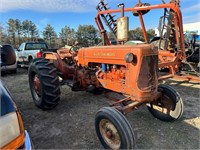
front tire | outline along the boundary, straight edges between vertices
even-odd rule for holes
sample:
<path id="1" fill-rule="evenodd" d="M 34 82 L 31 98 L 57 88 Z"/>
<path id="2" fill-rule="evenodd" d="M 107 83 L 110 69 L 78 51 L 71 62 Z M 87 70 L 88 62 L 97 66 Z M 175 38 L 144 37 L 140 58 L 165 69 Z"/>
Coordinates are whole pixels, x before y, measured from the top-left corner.
<path id="1" fill-rule="evenodd" d="M 42 58 L 43 59 L 34 59 L 30 66 L 29 67 L 28 73 L 29 77 L 29 84 L 31 92 L 35 105 L 39 107 L 40 108 L 45 110 L 54 108 L 58 103 L 60 100 L 60 85 L 58 76 L 56 72 L 56 69 L 52 63 Z"/>
<path id="2" fill-rule="evenodd" d="M 148 108 L 151 114 L 156 118 L 163 121 L 168 121 L 168 122 L 177 120 L 178 119 L 182 116 L 183 112 L 183 108 L 184 108 L 182 99 L 181 98 L 178 92 L 173 89 L 172 87 L 165 85 L 159 85 L 158 88 L 162 93 L 162 95 L 158 100 L 154 101 L 147 105 Z"/>
<path id="3" fill-rule="evenodd" d="M 135 140 L 134 133 L 131 126 L 125 116 L 120 113 L 119 111 L 114 108 L 110 107 L 105 107 L 103 108 L 102 108 L 97 112 L 95 120 L 95 127 L 97 135 L 100 141 L 104 148 L 109 149 L 133 149 L 135 146 Z"/>

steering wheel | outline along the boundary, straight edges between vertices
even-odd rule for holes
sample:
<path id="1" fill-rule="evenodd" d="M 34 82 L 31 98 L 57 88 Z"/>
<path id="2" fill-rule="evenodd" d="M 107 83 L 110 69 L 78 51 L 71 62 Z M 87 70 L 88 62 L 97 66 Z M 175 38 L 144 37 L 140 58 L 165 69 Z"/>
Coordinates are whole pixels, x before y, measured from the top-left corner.
<path id="1" fill-rule="evenodd" d="M 76 54 L 81 47 L 85 47 L 83 43 L 77 42 L 73 45 L 72 45 L 70 49 L 69 48 L 69 53 L 73 55 Z"/>

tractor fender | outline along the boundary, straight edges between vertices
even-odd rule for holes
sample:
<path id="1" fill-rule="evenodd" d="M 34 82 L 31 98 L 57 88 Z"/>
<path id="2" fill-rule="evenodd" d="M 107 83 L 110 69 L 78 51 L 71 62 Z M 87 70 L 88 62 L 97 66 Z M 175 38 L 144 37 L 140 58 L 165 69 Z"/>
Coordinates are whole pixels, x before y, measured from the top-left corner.
<path id="1" fill-rule="evenodd" d="M 65 72 L 64 62 L 63 62 L 61 58 L 57 53 L 53 52 L 44 52 L 43 54 L 43 58 L 48 59 L 46 60 L 52 61 L 57 70 L 58 70 L 63 73 Z"/>

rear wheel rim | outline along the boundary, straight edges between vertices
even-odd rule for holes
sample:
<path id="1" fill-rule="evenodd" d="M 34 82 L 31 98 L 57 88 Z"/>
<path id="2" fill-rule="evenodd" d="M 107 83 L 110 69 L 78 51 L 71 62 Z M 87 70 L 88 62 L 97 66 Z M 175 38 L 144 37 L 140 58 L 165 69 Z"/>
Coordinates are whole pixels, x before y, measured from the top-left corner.
<path id="1" fill-rule="evenodd" d="M 170 112 L 173 108 L 173 101 L 166 95 L 162 95 L 162 97 L 156 101 L 152 103 L 152 105 L 153 109 L 154 109 L 164 114 L 169 115 L 170 115 Z"/>
<path id="2" fill-rule="evenodd" d="M 115 150 L 120 148 L 121 142 L 121 140 L 117 130 L 115 126 L 107 119 L 102 119 L 99 124 L 100 133 L 103 139 L 110 148 Z"/>
<path id="3" fill-rule="evenodd" d="M 37 98 L 36 99 L 40 97 L 41 97 L 42 94 L 40 93 L 42 93 L 40 81 L 38 75 L 36 74 L 33 79 L 34 86 L 33 89 L 35 94 L 34 94 Z"/>
<path id="4" fill-rule="evenodd" d="M 170 117 L 174 119 L 176 119 L 180 118 L 183 112 L 183 103 L 181 99 L 177 102 L 176 103 L 174 102 L 173 101 L 169 96 L 165 95 L 164 95 L 157 101 L 152 103 L 151 106 L 153 109 L 159 112 L 164 116 Z"/>

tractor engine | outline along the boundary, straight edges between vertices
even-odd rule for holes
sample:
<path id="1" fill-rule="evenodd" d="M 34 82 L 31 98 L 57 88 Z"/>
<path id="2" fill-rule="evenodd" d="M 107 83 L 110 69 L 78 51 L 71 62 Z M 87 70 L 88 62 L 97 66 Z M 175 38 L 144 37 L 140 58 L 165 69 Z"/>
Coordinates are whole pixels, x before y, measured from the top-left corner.
<path id="1" fill-rule="evenodd" d="M 150 101 L 157 92 L 157 86 L 156 88 L 157 83 L 158 57 L 157 49 L 152 46 L 148 44 L 143 44 L 139 45 L 133 45 L 103 46 L 94 47 L 86 48 L 79 49 L 77 57 L 78 58 L 77 67 L 78 67 L 76 75 L 76 80 L 78 81 L 78 85 L 83 88 L 87 88 L 93 86 L 97 88 L 101 87 L 107 89 L 120 93 L 124 94 L 132 99 L 137 99 L 137 101 Z"/>
<path id="2" fill-rule="evenodd" d="M 84 90 L 89 88 L 93 89 L 94 87 L 97 88 L 105 88 L 100 84 L 99 79 L 101 79 L 115 81 L 119 81 L 119 80 L 123 81 L 124 80 L 125 82 L 126 67 L 122 65 L 109 64 L 93 63 L 89 63 L 88 66 L 84 66 L 83 68 L 80 64 L 78 71 L 77 69 L 77 74 L 76 78 L 79 83 L 79 87 L 80 85 L 83 89 Z"/>

